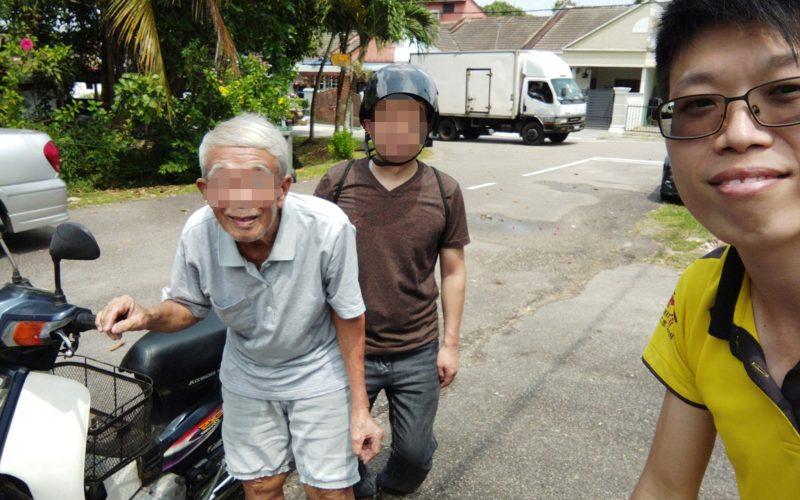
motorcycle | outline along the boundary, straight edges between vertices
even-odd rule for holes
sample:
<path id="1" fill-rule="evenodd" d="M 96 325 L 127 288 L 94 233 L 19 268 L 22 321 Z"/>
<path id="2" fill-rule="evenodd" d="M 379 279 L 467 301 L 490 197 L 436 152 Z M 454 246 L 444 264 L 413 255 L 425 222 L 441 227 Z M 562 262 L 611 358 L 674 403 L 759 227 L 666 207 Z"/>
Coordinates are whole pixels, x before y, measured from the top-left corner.
<path id="1" fill-rule="evenodd" d="M 79 224 L 68 222 L 56 227 L 49 248 L 54 267 L 55 291 L 36 288 L 22 275 L 0 234 L 0 245 L 13 269 L 11 282 L 0 288 L 0 499 L 130 499 L 134 500 L 243 498 L 242 484 L 226 473 L 221 436 L 222 404 L 218 372 L 227 329 L 214 314 L 190 328 L 174 333 L 149 332 L 131 346 L 118 367 L 76 354 L 81 333 L 96 328 L 91 310 L 68 303 L 61 287 L 61 260 L 95 260 L 101 253 L 93 234 Z"/>

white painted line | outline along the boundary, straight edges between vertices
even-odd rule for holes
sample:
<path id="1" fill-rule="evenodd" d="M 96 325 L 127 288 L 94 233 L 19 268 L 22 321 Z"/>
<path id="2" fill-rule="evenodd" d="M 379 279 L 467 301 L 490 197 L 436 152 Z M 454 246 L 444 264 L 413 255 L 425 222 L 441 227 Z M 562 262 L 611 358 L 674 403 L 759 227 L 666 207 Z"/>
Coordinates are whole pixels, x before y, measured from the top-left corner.
<path id="1" fill-rule="evenodd" d="M 602 161 L 615 162 L 619 163 L 642 164 L 647 164 L 662 165 L 664 161 L 640 160 L 633 159 L 615 158 L 599 157 L 595 157 L 591 160 Z"/>
<path id="2" fill-rule="evenodd" d="M 538 175 L 566 168 L 588 162 L 593 160 L 593 157 L 588 159 L 580 160 L 578 161 L 537 171 L 524 174 L 521 175 L 524 177 Z"/>
<path id="3" fill-rule="evenodd" d="M 648 160 L 641 160 L 618 158 L 596 157 L 586 159 L 577 161 L 529 173 L 523 174 L 521 175 L 524 177 L 534 176 L 570 167 L 593 161 L 599 161 L 634 164 L 649 164 L 660 165 L 664 162 Z"/>
<path id="4" fill-rule="evenodd" d="M 488 183 L 486 183 L 468 187 L 465 189 L 470 190 L 475 190 L 496 185 L 496 183 L 492 182 Z"/>

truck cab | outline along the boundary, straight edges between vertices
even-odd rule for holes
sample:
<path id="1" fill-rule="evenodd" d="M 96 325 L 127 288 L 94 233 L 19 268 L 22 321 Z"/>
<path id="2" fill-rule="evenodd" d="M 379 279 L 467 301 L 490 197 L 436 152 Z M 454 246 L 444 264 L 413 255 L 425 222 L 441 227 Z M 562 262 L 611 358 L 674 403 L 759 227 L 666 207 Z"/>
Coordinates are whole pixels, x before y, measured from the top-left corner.
<path id="1" fill-rule="evenodd" d="M 582 130 L 585 125 L 585 119 L 586 101 L 585 97 L 573 78 L 561 77 L 552 79 L 532 78 L 526 78 L 523 82 L 523 90 L 521 94 L 519 115 L 540 121 L 542 125 L 542 132 L 553 142 L 563 142 L 569 133 Z"/>

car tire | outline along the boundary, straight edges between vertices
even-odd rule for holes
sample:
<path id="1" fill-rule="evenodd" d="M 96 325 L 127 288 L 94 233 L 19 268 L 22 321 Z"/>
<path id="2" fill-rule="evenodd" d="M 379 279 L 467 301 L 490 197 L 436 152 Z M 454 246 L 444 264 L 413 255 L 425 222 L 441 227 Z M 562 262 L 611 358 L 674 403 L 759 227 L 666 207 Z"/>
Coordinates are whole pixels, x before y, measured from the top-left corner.
<path id="1" fill-rule="evenodd" d="M 443 119 L 440 119 L 437 130 L 438 135 L 440 140 L 447 141 L 454 141 L 458 139 L 459 133 L 454 120 L 447 118 Z"/>
<path id="2" fill-rule="evenodd" d="M 552 143 L 557 144 L 563 143 L 565 141 L 569 134 L 567 133 L 555 133 L 553 134 L 549 134 L 547 137 Z"/>
<path id="3" fill-rule="evenodd" d="M 523 127 L 520 134 L 525 144 L 532 145 L 540 145 L 544 142 L 545 138 L 543 127 L 539 122 L 534 121 L 527 124 Z"/>

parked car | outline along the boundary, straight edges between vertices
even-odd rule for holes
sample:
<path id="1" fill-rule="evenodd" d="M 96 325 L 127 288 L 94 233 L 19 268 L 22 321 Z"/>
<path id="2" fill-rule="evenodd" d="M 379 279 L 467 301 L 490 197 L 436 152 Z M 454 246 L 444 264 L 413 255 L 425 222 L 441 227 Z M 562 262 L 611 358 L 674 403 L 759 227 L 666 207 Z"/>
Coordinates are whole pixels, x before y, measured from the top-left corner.
<path id="1" fill-rule="evenodd" d="M 659 193 L 661 201 L 681 204 L 682 201 L 675 185 L 672 173 L 670 157 L 666 155 L 663 165 L 662 172 L 662 176 Z"/>
<path id="2" fill-rule="evenodd" d="M 32 130 L 0 128 L 0 218 L 5 232 L 17 233 L 46 226 L 58 224 L 68 219 L 66 184 L 59 178 L 60 168 L 60 158 L 58 148 L 47 133 Z"/>

